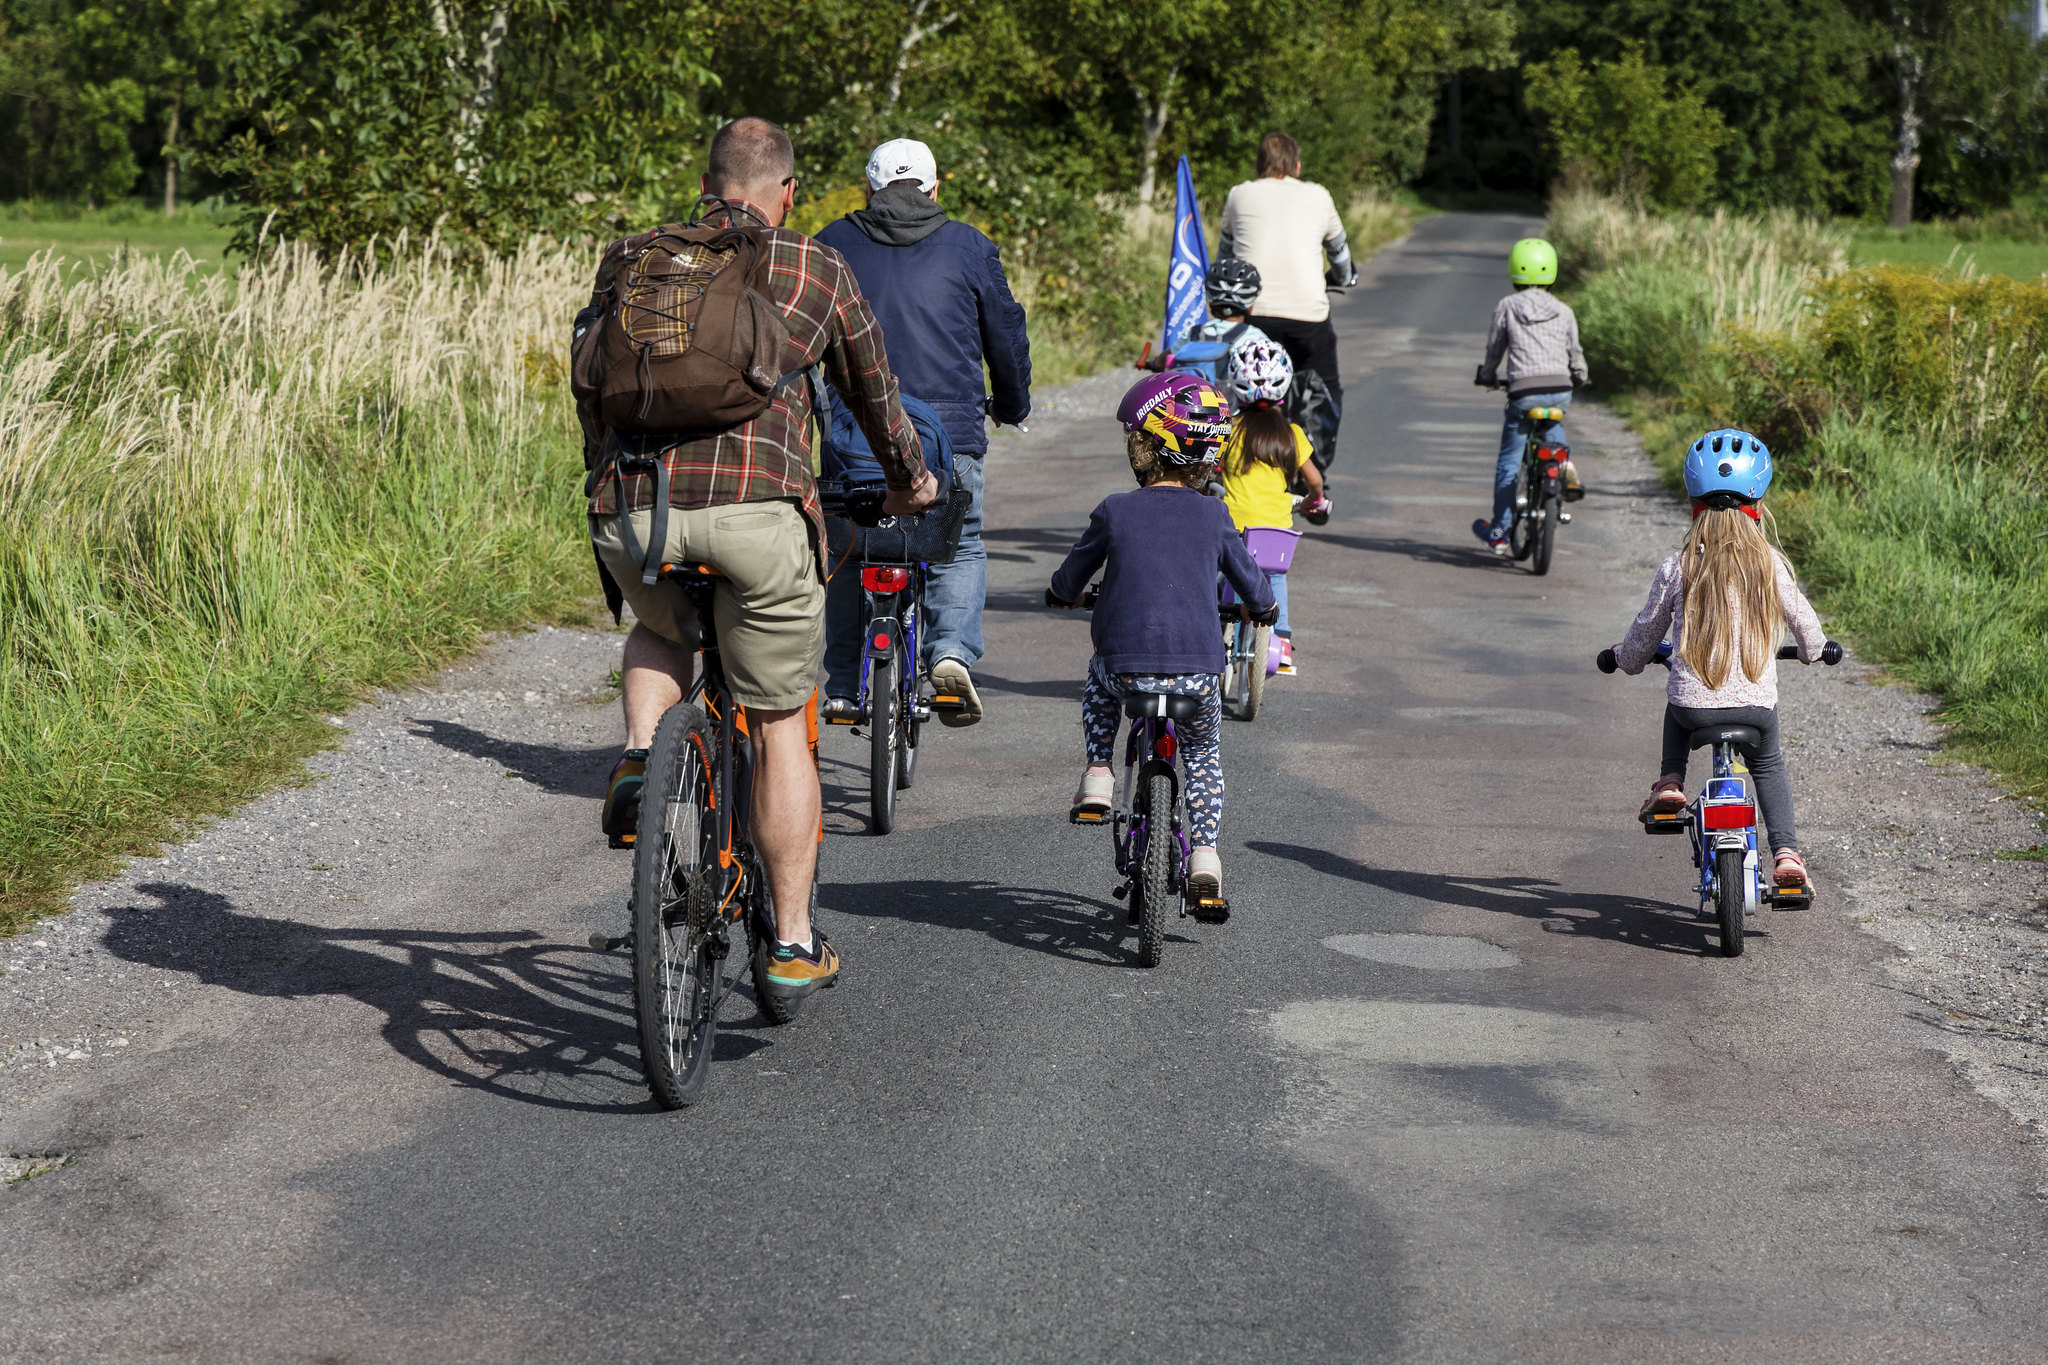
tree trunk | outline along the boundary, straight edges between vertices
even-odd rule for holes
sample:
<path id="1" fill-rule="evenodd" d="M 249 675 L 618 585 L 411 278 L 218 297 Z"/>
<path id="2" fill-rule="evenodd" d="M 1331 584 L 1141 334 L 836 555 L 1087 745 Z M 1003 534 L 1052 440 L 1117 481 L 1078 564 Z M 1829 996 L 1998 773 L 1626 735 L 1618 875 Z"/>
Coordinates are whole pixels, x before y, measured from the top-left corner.
<path id="1" fill-rule="evenodd" d="M 1910 38 L 1907 27 L 1894 5 L 1895 39 L 1893 53 L 1895 63 L 1899 105 L 1896 149 L 1891 161 L 1891 192 L 1889 224 L 1893 229 L 1904 229 L 1911 224 L 1915 174 L 1919 163 L 1918 146 L 1921 122 L 1916 103 L 1922 74 L 1922 56 Z"/>
<path id="2" fill-rule="evenodd" d="M 1155 193 L 1158 150 L 1169 115 L 1171 94 L 1177 78 L 1178 63 L 1169 67 L 1161 83 L 1159 96 L 1156 102 L 1147 98 L 1143 89 L 1132 82 L 1140 100 L 1142 135 L 1142 171 L 1137 198 L 1141 206 L 1150 207 Z"/>
<path id="3" fill-rule="evenodd" d="M 167 218 L 174 217 L 177 209 L 177 186 L 178 166 L 176 147 L 180 130 L 181 104 L 174 100 L 170 112 L 164 149 L 165 177 L 164 202 L 164 214 Z"/>
<path id="4" fill-rule="evenodd" d="M 915 0 L 909 16 L 905 33 L 899 42 L 885 96 L 885 108 L 893 112 L 900 100 L 903 80 L 914 48 L 925 39 L 935 35 L 959 19 L 961 13 L 957 10 L 946 14 L 927 26 L 920 23 L 933 0 Z"/>

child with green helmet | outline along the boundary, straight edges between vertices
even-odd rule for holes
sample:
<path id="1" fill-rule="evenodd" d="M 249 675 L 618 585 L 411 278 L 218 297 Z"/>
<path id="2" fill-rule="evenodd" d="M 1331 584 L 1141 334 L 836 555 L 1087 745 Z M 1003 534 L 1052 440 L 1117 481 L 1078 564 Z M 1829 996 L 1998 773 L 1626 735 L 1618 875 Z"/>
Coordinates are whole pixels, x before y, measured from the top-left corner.
<path id="1" fill-rule="evenodd" d="M 1494 311 L 1485 356 L 1474 381 L 1484 388 L 1507 387 L 1508 399 L 1496 471 L 1492 519 L 1474 521 L 1473 532 L 1499 555 L 1508 555 L 1515 485 L 1523 457 L 1526 438 L 1525 414 L 1533 408 L 1567 408 L 1574 389 L 1590 382 L 1572 309 L 1548 291 L 1557 278 L 1557 255 L 1550 243 L 1538 237 L 1516 241 L 1509 255 L 1509 274 L 1516 291 L 1501 300 Z M 1564 469 L 1566 499 L 1576 500 L 1584 495 L 1574 466 L 1567 460 Z M 1540 436 L 1546 444 L 1564 444 L 1562 429 L 1554 424 Z"/>

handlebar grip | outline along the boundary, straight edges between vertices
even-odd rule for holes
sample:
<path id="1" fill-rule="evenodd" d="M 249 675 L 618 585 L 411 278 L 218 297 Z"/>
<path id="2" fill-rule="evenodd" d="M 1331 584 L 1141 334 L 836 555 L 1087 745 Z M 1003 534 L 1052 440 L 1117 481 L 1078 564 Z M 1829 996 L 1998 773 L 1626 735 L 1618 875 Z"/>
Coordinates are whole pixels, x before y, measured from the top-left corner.
<path id="1" fill-rule="evenodd" d="M 1844 650 L 1838 641 L 1828 640 L 1824 645 L 1820 658 L 1821 662 L 1826 665 L 1831 666 L 1838 664 L 1844 656 Z"/>
<path id="2" fill-rule="evenodd" d="M 1603 674 L 1614 674 L 1618 669 L 1618 660 L 1612 647 L 1602 650 L 1596 657 L 1596 665 Z"/>
<path id="3" fill-rule="evenodd" d="M 1085 590 L 1081 600 L 1081 606 L 1085 609 L 1093 609 L 1096 605 L 1099 598 L 1101 584 L 1097 583 L 1091 585 Z"/>

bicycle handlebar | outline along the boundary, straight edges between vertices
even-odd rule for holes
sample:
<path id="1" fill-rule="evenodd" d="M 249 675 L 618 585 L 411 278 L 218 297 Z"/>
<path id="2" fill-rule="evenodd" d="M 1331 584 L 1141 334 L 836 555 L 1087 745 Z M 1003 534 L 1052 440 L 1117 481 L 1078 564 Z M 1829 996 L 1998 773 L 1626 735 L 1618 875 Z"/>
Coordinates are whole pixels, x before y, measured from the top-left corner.
<path id="1" fill-rule="evenodd" d="M 1831 639 L 1825 642 L 1818 661 L 1825 665 L 1832 666 L 1840 664 L 1845 652 L 1839 642 Z M 1613 674 L 1619 667 L 1617 656 L 1611 647 L 1600 651 L 1595 660 L 1596 666 L 1602 674 Z M 1660 644 L 1650 661 L 1669 668 L 1673 651 L 1670 642 Z M 1797 645 L 1784 645 L 1777 650 L 1776 658 L 1780 660 L 1797 660 L 1799 656 Z"/>
<path id="2" fill-rule="evenodd" d="M 885 484 L 818 479 L 817 484 L 821 508 L 826 515 L 846 517 L 862 527 L 873 528 L 883 517 L 882 505 L 889 491 Z M 949 499 L 952 486 L 950 479 L 942 472 L 934 471 L 937 488 L 932 501 L 912 516 L 937 508 Z"/>

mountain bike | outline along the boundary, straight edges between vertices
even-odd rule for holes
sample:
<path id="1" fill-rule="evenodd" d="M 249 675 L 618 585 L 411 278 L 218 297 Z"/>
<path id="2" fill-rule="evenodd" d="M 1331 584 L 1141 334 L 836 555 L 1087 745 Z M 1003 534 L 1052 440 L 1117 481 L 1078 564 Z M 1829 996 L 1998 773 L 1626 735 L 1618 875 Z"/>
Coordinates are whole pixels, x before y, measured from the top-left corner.
<path id="1" fill-rule="evenodd" d="M 1512 521 L 1509 536 L 1510 548 L 1515 561 L 1529 560 L 1533 575 L 1545 576 L 1550 568 L 1557 526 L 1571 522 L 1571 514 L 1564 510 L 1563 464 L 1571 457 L 1568 443 L 1556 446 L 1538 446 L 1537 430 L 1562 421 L 1565 409 L 1557 407 L 1536 407 L 1523 412 L 1524 455 L 1515 486 Z"/>
<path id="2" fill-rule="evenodd" d="M 1222 680 L 1224 713 L 1246 723 L 1257 718 L 1266 679 L 1278 672 L 1281 660 L 1279 643 L 1273 636 L 1271 627 L 1245 619 L 1241 605 L 1228 580 L 1219 578 L 1219 610 L 1223 623 L 1226 662 Z M 1262 571 L 1286 573 L 1302 533 L 1287 529 L 1255 527 L 1242 532 L 1247 549 Z"/>
<path id="3" fill-rule="evenodd" d="M 1189 693 L 1131 692 L 1123 697 L 1123 714 L 1132 723 L 1126 735 L 1123 777 L 1117 802 L 1106 818 L 1100 813 L 1075 811 L 1069 816 L 1072 824 L 1111 825 L 1116 872 L 1124 880 L 1112 890 L 1116 900 L 1128 900 L 1128 922 L 1138 928 L 1138 963 L 1149 968 L 1160 964 L 1170 916 L 1220 924 L 1230 917 L 1227 899 L 1193 894 L 1187 888 L 1187 863 L 1191 849 L 1185 833 L 1176 726 L 1200 714 L 1204 698 Z M 1093 607 L 1097 590 L 1091 587 L 1083 599 L 1083 607 Z"/>
<path id="4" fill-rule="evenodd" d="M 897 793 L 913 786 L 923 730 L 936 711 L 963 710 L 966 702 L 958 695 L 931 693 L 921 655 L 928 567 L 923 562 L 873 562 L 863 555 L 859 570 L 862 587 L 862 665 L 854 715 L 831 718 L 832 725 L 866 726 L 870 743 L 870 824 L 875 835 L 886 835 L 894 829 Z M 818 485 L 824 511 L 870 528 L 880 520 L 885 487 L 837 484 L 821 480 Z"/>
<path id="5" fill-rule="evenodd" d="M 1808 909 L 1812 904 L 1812 887 L 1779 888 L 1763 864 L 1757 840 L 1757 810 L 1747 768 L 1739 761 L 1738 750 L 1761 742 L 1759 731 L 1749 726 L 1719 725 L 1692 731 L 1691 748 L 1712 747 L 1712 773 L 1693 802 L 1682 811 L 1662 814 L 1647 811 L 1640 820 L 1649 834 L 1689 834 L 1698 876 L 1699 918 L 1717 918 L 1722 956 L 1737 957 L 1744 952 L 1744 920 L 1764 903 L 1783 911 Z M 1819 661 L 1833 667 L 1844 655 L 1838 642 L 1828 640 Z M 1597 655 L 1596 664 L 1603 673 L 1614 673 L 1619 664 L 1610 648 Z M 1668 642 L 1660 645 L 1653 661 L 1669 668 L 1672 648 Z M 1797 660 L 1797 647 L 1787 645 L 1777 651 L 1779 660 Z"/>
<path id="6" fill-rule="evenodd" d="M 766 989 L 767 945 L 773 942 L 776 915 L 767 876 L 747 828 L 752 800 L 752 754 L 744 708 L 730 699 L 711 606 L 719 571 L 702 564 L 663 565 L 661 577 L 679 583 L 696 609 L 702 640 L 702 671 L 683 700 L 664 713 L 649 750 L 638 825 L 628 934 L 615 940 L 593 933 L 592 947 L 632 949 L 635 1010 L 644 1075 L 658 1104 L 672 1110 L 698 1100 L 708 1076 L 720 1007 L 737 986 L 744 961 L 751 964 L 756 1003 L 772 1024 L 787 1023 L 796 1011 Z"/>

